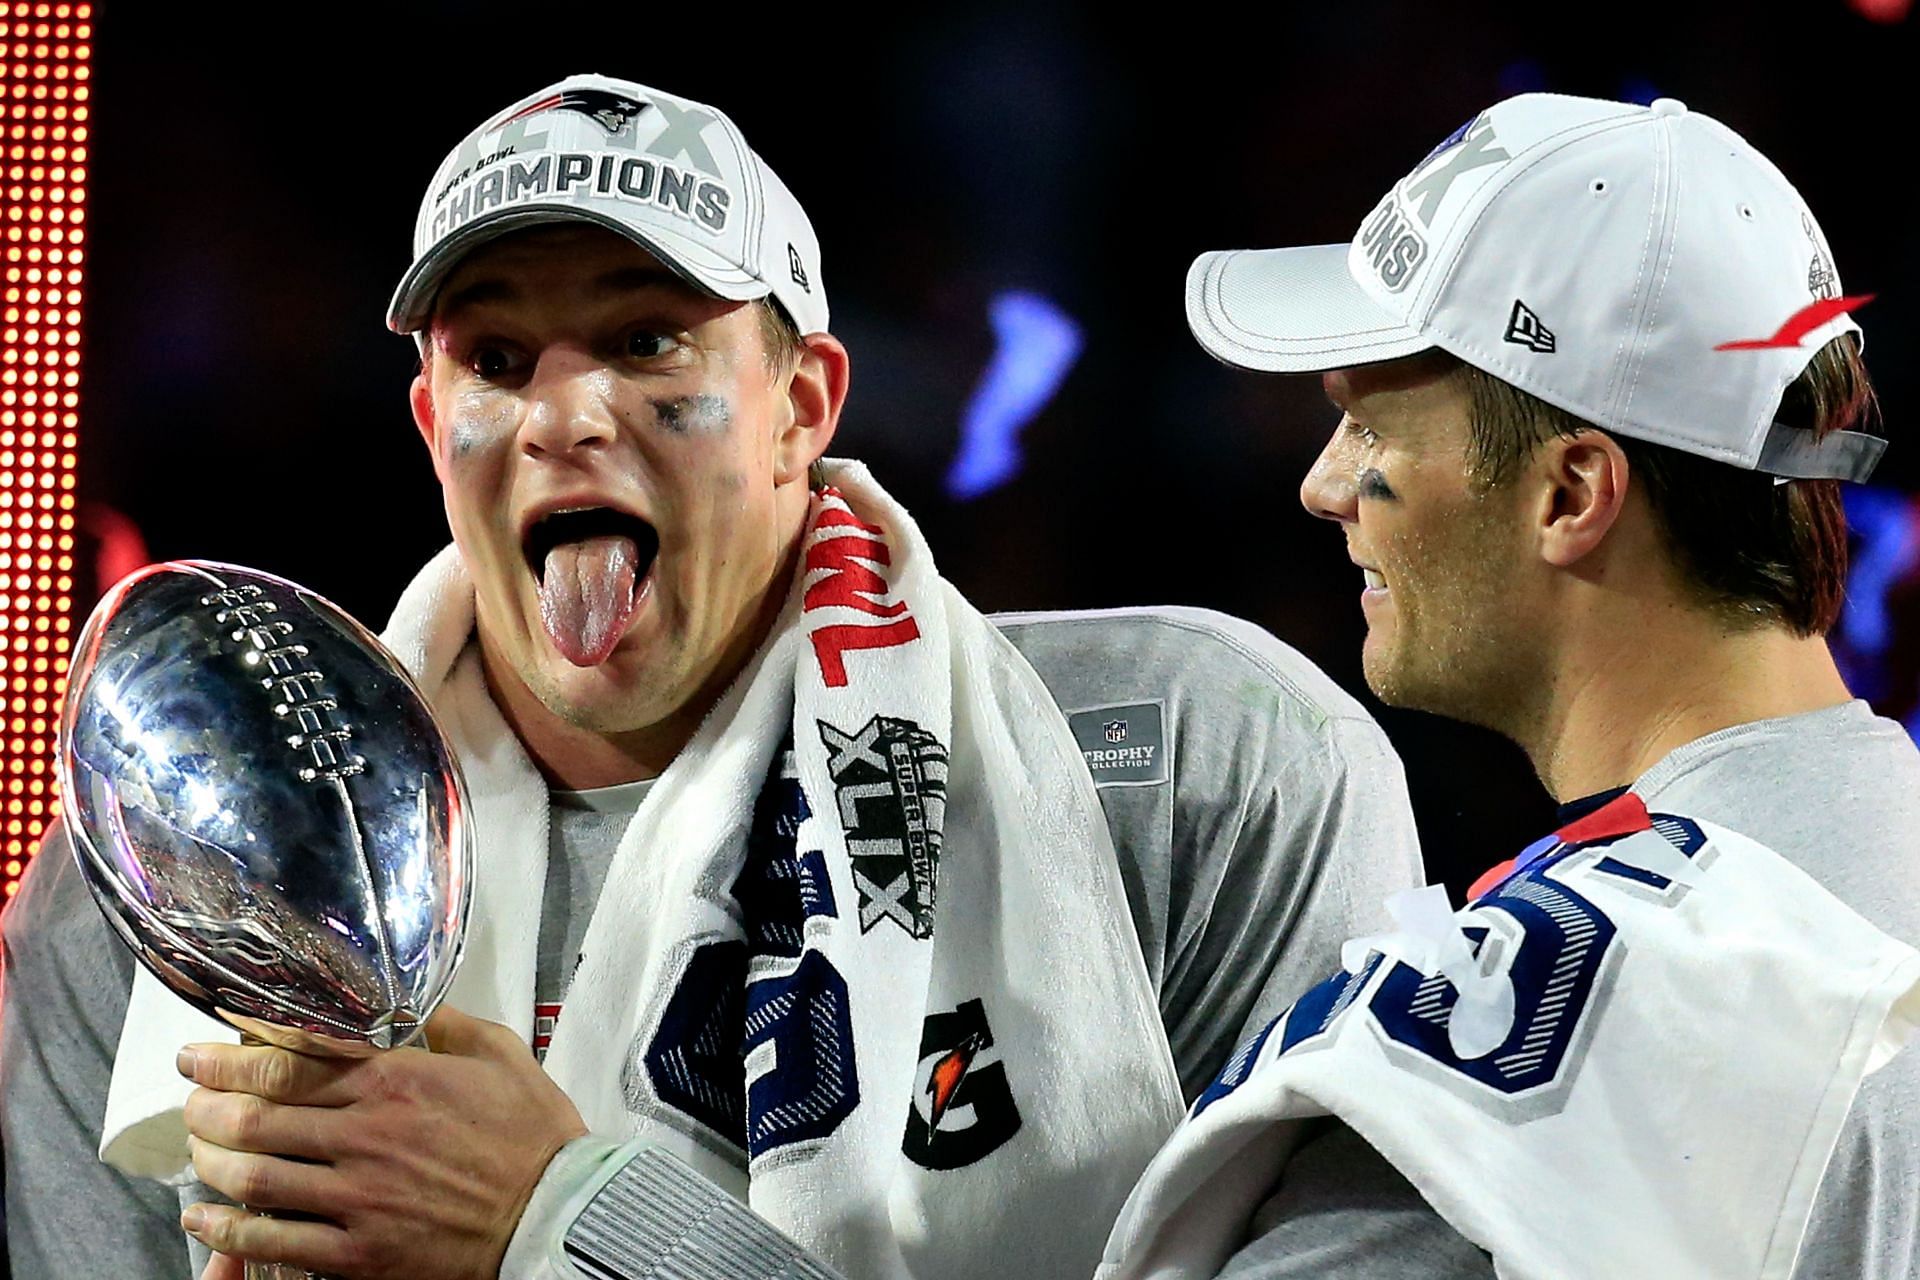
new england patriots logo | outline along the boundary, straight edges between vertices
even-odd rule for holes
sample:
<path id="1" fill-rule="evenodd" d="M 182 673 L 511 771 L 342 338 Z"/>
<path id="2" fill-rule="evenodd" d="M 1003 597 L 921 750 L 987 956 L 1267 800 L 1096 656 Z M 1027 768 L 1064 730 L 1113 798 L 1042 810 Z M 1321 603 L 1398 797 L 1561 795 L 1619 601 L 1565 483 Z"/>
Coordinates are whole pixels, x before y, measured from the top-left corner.
<path id="1" fill-rule="evenodd" d="M 488 132 L 502 128 L 516 120 L 548 111 L 570 110 L 587 116 L 597 122 L 611 137 L 620 134 L 649 105 L 629 97 L 597 89 L 575 88 L 552 95 L 515 111 L 492 126 Z"/>
<path id="2" fill-rule="evenodd" d="M 1414 167 L 1416 172 L 1439 156 L 1464 141 L 1472 129 L 1479 124 L 1484 113 L 1480 113 L 1466 121 L 1444 138 Z"/>
<path id="3" fill-rule="evenodd" d="M 1021 1119 L 1009 1087 L 1004 1064 L 992 1053 L 994 1042 L 981 999 L 963 1001 L 953 1012 L 930 1015 L 924 1025 L 914 1097 L 903 1141 L 903 1154 L 927 1169 L 948 1170 L 972 1164 L 999 1148 L 1019 1130 Z"/>

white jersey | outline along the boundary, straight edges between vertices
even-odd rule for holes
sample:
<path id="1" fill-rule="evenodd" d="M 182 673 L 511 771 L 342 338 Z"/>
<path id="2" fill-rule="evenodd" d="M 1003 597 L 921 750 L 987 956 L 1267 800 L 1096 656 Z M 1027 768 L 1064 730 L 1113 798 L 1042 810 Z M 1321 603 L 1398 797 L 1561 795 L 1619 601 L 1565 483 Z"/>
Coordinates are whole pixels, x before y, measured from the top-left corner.
<path id="1" fill-rule="evenodd" d="M 1399 902 L 1400 932 L 1353 949 L 1343 969 L 1243 1047 L 1150 1168 L 1124 1210 L 1108 1245 L 1101 1280 L 1213 1276 L 1244 1239 L 1305 1119 L 1334 1114 L 1387 1156 L 1460 1234 L 1491 1253 L 1497 1275 L 1555 1280 L 1636 1275 L 1756 1279 L 1790 1276 L 1817 1188 L 1861 1078 L 1896 1053 L 1920 1015 L 1920 953 L 1880 932 L 1769 848 L 1717 825 L 1647 812 L 1631 793 L 1524 854 L 1510 874 L 1453 917 L 1414 897 Z"/>

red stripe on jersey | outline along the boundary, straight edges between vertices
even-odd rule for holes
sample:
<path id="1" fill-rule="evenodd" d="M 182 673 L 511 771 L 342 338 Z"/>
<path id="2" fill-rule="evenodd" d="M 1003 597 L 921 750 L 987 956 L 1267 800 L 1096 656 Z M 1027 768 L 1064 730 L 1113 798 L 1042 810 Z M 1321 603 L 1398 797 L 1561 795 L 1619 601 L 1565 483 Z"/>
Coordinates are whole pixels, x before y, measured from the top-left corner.
<path id="1" fill-rule="evenodd" d="M 1590 814 L 1560 829 L 1555 835 L 1567 844 L 1578 844 L 1621 837 L 1652 828 L 1651 820 L 1643 799 L 1629 791 Z"/>
<path id="2" fill-rule="evenodd" d="M 551 1041 L 554 1027 L 563 1005 L 557 1001 L 549 1003 L 536 1003 L 534 1011 L 534 1029 L 532 1046 L 536 1053 L 544 1053 Z"/>
<path id="3" fill-rule="evenodd" d="M 1473 882 L 1466 895 L 1469 902 L 1475 901 L 1493 889 L 1515 870 L 1516 859 L 1507 859 L 1489 869 Z"/>

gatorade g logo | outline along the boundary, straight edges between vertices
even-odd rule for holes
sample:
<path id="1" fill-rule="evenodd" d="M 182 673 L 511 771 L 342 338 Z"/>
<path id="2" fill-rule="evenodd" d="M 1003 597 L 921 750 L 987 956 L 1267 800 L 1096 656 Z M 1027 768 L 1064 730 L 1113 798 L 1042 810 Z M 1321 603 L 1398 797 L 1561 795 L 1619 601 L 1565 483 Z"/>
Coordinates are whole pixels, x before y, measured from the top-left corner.
<path id="1" fill-rule="evenodd" d="M 1427 245 L 1395 194 L 1389 194 L 1368 218 L 1361 230 L 1358 243 L 1367 261 L 1389 291 L 1399 292 L 1427 256 Z"/>
<path id="2" fill-rule="evenodd" d="M 928 1016 L 924 1025 L 913 1095 L 902 1150 L 914 1163 L 932 1170 L 951 1170 L 974 1163 L 1000 1147 L 1020 1129 L 1021 1119 L 1008 1085 L 1006 1070 L 996 1051 L 981 999 L 963 1001 L 953 1012 Z"/>

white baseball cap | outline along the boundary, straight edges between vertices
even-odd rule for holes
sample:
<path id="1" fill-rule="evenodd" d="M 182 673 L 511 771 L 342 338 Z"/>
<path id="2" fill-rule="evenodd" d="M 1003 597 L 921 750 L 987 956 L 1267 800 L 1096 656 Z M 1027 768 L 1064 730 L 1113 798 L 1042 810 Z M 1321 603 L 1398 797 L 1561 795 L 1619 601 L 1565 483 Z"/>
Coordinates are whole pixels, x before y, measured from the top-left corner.
<path id="1" fill-rule="evenodd" d="M 633 240 L 706 294 L 735 301 L 774 296 L 803 335 L 827 330 L 829 314 L 821 280 L 818 239 L 790 190 L 748 146 L 734 123 L 717 109 L 637 84 L 597 75 L 576 75 L 524 98 L 470 134 L 442 162 L 421 204 L 413 236 L 414 259 L 389 306 L 388 326 L 401 334 L 423 329 L 441 284 L 466 253 L 507 232 L 562 220 L 603 226 Z"/>
<path id="2" fill-rule="evenodd" d="M 1783 477 L 1866 479 L 1886 442 L 1860 432 L 1832 432 L 1816 444 L 1812 432 L 1775 424 L 1782 393 L 1826 341 L 1859 329 L 1846 313 L 1867 299 L 1843 297 L 1828 245 L 1804 200 L 1774 165 L 1729 128 L 1668 98 L 1646 106 L 1531 93 L 1498 103 L 1449 136 L 1378 204 L 1350 244 L 1205 254 L 1188 271 L 1186 300 L 1190 326 L 1205 349 L 1227 363 L 1259 371 L 1310 372 L 1394 359 L 1436 347 L 1606 430 Z"/>

